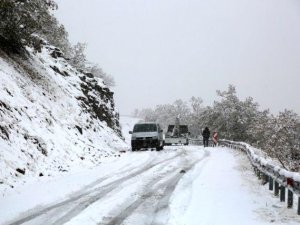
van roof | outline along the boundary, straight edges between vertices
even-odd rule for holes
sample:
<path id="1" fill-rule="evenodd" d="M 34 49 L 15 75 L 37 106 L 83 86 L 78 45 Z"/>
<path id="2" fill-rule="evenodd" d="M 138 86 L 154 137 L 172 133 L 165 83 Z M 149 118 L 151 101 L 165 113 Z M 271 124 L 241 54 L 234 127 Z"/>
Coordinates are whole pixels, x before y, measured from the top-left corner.
<path id="1" fill-rule="evenodd" d="M 135 123 L 138 124 L 159 124 L 156 122 L 137 122 L 139 123 Z"/>

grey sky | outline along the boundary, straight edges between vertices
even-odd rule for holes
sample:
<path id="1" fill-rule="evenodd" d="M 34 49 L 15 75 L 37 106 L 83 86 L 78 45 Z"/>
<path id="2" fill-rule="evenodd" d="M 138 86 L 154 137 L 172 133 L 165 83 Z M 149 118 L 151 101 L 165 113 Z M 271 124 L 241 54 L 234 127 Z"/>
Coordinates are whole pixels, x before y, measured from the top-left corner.
<path id="1" fill-rule="evenodd" d="M 117 106 L 121 114 L 129 114 L 136 108 L 152 107 L 158 104 L 171 103 L 177 99 L 187 100 L 193 96 L 202 98 L 205 105 L 211 105 L 216 96 L 216 89 L 226 90 L 229 84 L 235 85 L 239 96 L 243 98 L 250 96 L 261 105 L 263 109 L 269 108 L 275 113 L 286 108 L 300 112 L 300 0 L 294 0 L 57 0 L 60 9 L 55 14 L 66 27 L 73 43 L 80 42 L 88 43 L 87 55 L 90 61 L 98 63 L 105 72 L 113 75 L 117 84 L 114 88 Z"/>

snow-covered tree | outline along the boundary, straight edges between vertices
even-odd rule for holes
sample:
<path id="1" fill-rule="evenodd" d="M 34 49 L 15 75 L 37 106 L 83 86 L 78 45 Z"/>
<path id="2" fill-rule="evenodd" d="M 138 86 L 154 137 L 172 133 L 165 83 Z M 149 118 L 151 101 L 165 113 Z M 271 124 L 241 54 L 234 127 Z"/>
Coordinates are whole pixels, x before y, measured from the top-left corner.
<path id="1" fill-rule="evenodd" d="M 173 104 L 159 105 L 156 106 L 155 109 L 143 109 L 139 111 L 139 116 L 147 121 L 151 121 L 158 122 L 162 125 L 163 129 L 167 129 L 168 124 L 174 124 L 175 122 L 176 117 L 180 117 L 181 124 L 182 123 L 186 123 L 189 121 L 190 113 L 190 109 L 187 103 L 179 99 L 180 100 L 176 100 Z"/>
<path id="2" fill-rule="evenodd" d="M 299 132 L 300 122 L 299 116 L 291 110 L 285 110 L 279 113 L 277 117 L 273 118 L 272 123 L 273 125 L 270 130 L 272 134 L 266 142 L 265 148 L 269 154 L 275 158 L 287 169 L 295 171 L 299 171 L 300 167 L 300 145 L 299 147 L 300 140 L 300 136 Z"/>
<path id="3" fill-rule="evenodd" d="M 237 141 L 243 141 L 253 145 L 265 151 L 270 156 L 277 159 L 285 168 L 296 171 L 300 171 L 300 120 L 297 114 L 289 110 L 280 113 L 277 117 L 270 114 L 269 110 L 260 111 L 258 103 L 254 102 L 253 98 L 249 97 L 244 100 L 239 99 L 236 93 L 236 88 L 230 84 L 227 91 L 216 91 L 220 99 L 214 102 L 213 106 L 202 106 L 202 102 L 201 98 L 192 97 L 189 103 L 179 100 L 175 101 L 173 104 L 159 105 L 152 109 L 139 110 L 139 116 L 146 118 L 150 121 L 156 121 L 162 124 L 165 129 L 168 124 L 173 124 L 177 116 L 180 115 L 182 123 L 188 124 L 193 137 L 194 136 L 199 136 L 203 128 L 207 126 L 212 130 L 217 130 L 221 138 Z"/>
<path id="4" fill-rule="evenodd" d="M 86 43 L 81 43 L 79 42 L 73 46 L 71 50 L 71 54 L 69 62 L 73 66 L 77 69 L 81 71 L 85 71 L 86 69 L 87 60 L 85 52 L 87 45 Z"/>
<path id="5" fill-rule="evenodd" d="M 170 104 L 166 104 L 166 105 L 157 105 L 153 113 L 154 115 L 155 121 L 159 122 L 162 126 L 162 128 L 166 130 L 169 124 L 174 124 L 175 118 L 179 115 L 178 108 L 176 111 L 176 107 L 174 105 Z"/>
<path id="6" fill-rule="evenodd" d="M 133 109 L 135 110 L 131 113 L 131 116 L 135 117 L 139 117 L 139 109 L 135 108 L 137 109 Z"/>
<path id="7" fill-rule="evenodd" d="M 227 91 L 217 91 L 218 96 L 222 99 L 219 101 L 215 101 L 212 107 L 207 107 L 200 117 L 202 122 L 203 127 L 208 126 L 213 130 L 217 130 L 223 137 L 231 140 L 252 142 L 255 138 L 255 133 L 251 132 L 250 127 L 252 127 L 255 122 L 255 119 L 259 114 L 258 104 L 254 102 L 250 96 L 243 101 L 238 98 L 236 94 L 236 88 L 230 84 Z"/>
<path id="8" fill-rule="evenodd" d="M 115 82 L 113 77 L 104 72 L 100 66 L 96 64 L 92 64 L 86 68 L 87 71 L 91 73 L 96 77 L 97 77 L 101 78 L 108 87 L 113 87 L 115 86 Z"/>
<path id="9" fill-rule="evenodd" d="M 24 45 L 30 45 L 33 37 L 32 34 L 40 34 L 42 31 L 44 26 L 46 26 L 51 16 L 49 11 L 58 8 L 55 2 L 51 0 L 0 0 L 0 39 L 1 47 L 7 50 L 16 52 L 20 52 Z"/>
<path id="10" fill-rule="evenodd" d="M 244 125 L 243 110 L 243 104 L 236 95 L 236 91 L 234 86 L 230 85 L 227 91 L 217 91 L 218 96 L 221 97 L 221 101 L 215 101 L 212 109 L 209 108 L 210 114 L 206 113 L 208 124 L 205 125 L 217 130 L 225 137 L 232 140 L 244 140 L 243 136 L 245 135 L 246 130 Z"/>
<path id="11" fill-rule="evenodd" d="M 146 109 L 141 109 L 139 112 L 139 117 L 144 120 L 147 121 L 156 121 L 157 118 L 155 118 L 154 111 L 153 109 L 149 108 L 144 108 Z"/>
<path id="12" fill-rule="evenodd" d="M 247 141 L 255 147 L 264 148 L 268 140 L 272 134 L 272 129 L 274 120 L 274 116 L 270 114 L 269 110 L 264 110 L 256 113 L 256 115 L 253 119 L 252 122 L 248 128 L 248 132 L 250 137 L 251 138 Z"/>
<path id="13" fill-rule="evenodd" d="M 199 97 L 193 97 L 195 96 L 191 97 L 190 101 L 191 109 L 191 113 L 195 116 L 199 115 L 200 116 L 203 111 L 204 107 L 203 106 L 203 100 Z"/>
<path id="14" fill-rule="evenodd" d="M 55 46 L 59 48 L 64 54 L 67 58 L 70 58 L 72 53 L 72 47 L 69 41 L 68 33 L 63 25 L 59 23 L 59 22 L 55 17 L 51 16 L 48 17 L 48 21 L 42 28 L 40 36 L 49 42 L 50 44 Z"/>
<path id="15" fill-rule="evenodd" d="M 34 48 L 38 51 L 40 51 L 45 41 L 59 48 L 69 60 L 70 64 L 80 71 L 93 73 L 97 77 L 102 78 L 105 84 L 110 87 L 114 86 L 115 82 L 112 76 L 105 73 L 103 71 L 97 64 L 90 67 L 85 52 L 87 45 L 84 43 L 78 43 L 73 46 L 72 47 L 68 39 L 68 34 L 64 26 L 58 22 L 58 20 L 51 14 L 51 10 L 56 10 L 58 7 L 54 0 L 0 0 L 0 48 L 1 48 L 9 52 L 15 52 L 19 53 L 24 52 L 24 46 L 30 46 Z"/>
<path id="16" fill-rule="evenodd" d="M 193 95 L 189 101 L 189 115 L 187 119 L 188 122 L 187 123 L 189 126 L 189 130 L 193 135 L 194 136 L 198 137 L 201 133 L 202 129 L 201 116 L 202 116 L 205 109 L 205 108 L 203 105 L 203 100 L 199 97 L 194 97 Z"/>

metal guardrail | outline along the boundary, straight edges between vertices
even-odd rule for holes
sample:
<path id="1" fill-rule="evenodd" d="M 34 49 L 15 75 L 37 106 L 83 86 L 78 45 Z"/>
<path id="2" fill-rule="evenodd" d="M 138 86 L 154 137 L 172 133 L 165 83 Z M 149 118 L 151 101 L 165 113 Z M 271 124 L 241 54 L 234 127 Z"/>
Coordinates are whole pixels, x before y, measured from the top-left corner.
<path id="1" fill-rule="evenodd" d="M 203 145 L 203 140 L 201 139 L 194 139 L 190 138 L 189 140 L 189 144 L 194 145 Z M 213 146 L 213 142 L 210 138 L 208 144 L 209 146 Z"/>
<path id="2" fill-rule="evenodd" d="M 260 157 L 257 156 L 249 147 L 246 143 L 241 143 L 230 141 L 224 140 L 219 141 L 219 145 L 225 146 L 234 149 L 242 151 L 247 153 L 249 159 L 258 178 L 261 179 L 263 184 L 269 183 L 269 190 L 274 191 L 274 195 L 279 197 L 281 202 L 285 202 L 287 197 L 287 208 L 293 208 L 294 193 L 298 197 L 298 201 L 297 214 L 300 215 L 300 182 L 295 180 L 292 176 L 286 176 L 294 174 L 290 172 L 271 164 L 267 162 L 263 162 Z M 287 189 L 287 194 L 285 193 Z"/>

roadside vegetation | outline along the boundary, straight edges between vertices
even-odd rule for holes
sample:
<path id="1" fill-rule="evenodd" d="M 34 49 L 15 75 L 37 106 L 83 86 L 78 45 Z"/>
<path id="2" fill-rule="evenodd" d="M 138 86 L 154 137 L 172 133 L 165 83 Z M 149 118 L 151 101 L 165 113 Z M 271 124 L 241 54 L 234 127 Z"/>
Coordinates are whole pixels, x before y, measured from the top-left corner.
<path id="1" fill-rule="evenodd" d="M 295 112 L 286 109 L 276 115 L 271 114 L 269 110 L 261 110 L 258 104 L 250 96 L 244 100 L 239 99 L 236 92 L 236 88 L 230 84 L 227 91 L 217 91 L 218 98 L 212 106 L 204 106 L 201 98 L 192 97 L 189 101 L 177 100 L 172 104 L 158 105 L 154 109 L 148 108 L 134 111 L 133 115 L 149 121 L 157 121 L 166 128 L 168 124 L 174 123 L 174 119 L 179 115 L 182 123 L 189 125 L 192 136 L 199 137 L 203 128 L 207 126 L 213 131 L 218 131 L 219 135 L 222 139 L 245 142 L 263 150 L 269 156 L 277 160 L 285 168 L 292 171 L 300 171 L 300 118 Z"/>
<path id="2" fill-rule="evenodd" d="M 63 25 L 57 20 L 53 14 L 53 11 L 58 9 L 58 6 L 54 0 L 0 0 L 0 49 L 11 55 L 12 54 L 16 55 L 26 56 L 26 47 L 34 48 L 36 51 L 40 51 L 42 46 L 47 43 L 58 48 L 63 52 L 64 56 L 72 66 L 82 72 L 91 73 L 95 76 L 101 78 L 107 86 L 111 87 L 115 85 L 113 77 L 103 71 L 99 65 L 88 61 L 85 52 L 87 45 L 84 43 L 78 43 L 74 45 L 70 44 L 68 33 Z"/>

